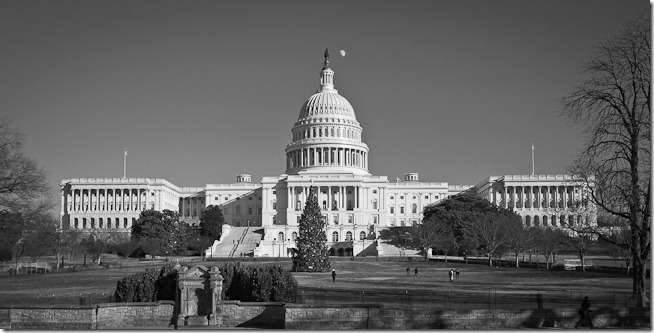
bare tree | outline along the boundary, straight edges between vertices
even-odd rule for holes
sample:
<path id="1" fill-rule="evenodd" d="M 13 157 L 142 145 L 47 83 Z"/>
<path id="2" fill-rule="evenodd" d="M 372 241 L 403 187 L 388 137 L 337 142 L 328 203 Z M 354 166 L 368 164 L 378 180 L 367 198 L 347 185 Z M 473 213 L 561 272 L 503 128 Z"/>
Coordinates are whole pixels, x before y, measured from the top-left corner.
<path id="1" fill-rule="evenodd" d="M 82 241 L 82 245 L 91 255 L 94 262 L 98 265 L 100 265 L 102 255 L 111 245 L 115 244 L 115 238 L 116 236 L 114 232 L 104 231 L 91 231 Z"/>
<path id="2" fill-rule="evenodd" d="M 589 230 L 585 231 L 581 230 L 579 231 L 572 231 L 564 237 L 564 242 L 571 247 L 575 249 L 581 262 L 582 271 L 585 271 L 585 260 L 586 254 L 590 249 L 599 245 L 598 238 L 596 234 Z"/>
<path id="3" fill-rule="evenodd" d="M 483 251 L 488 254 L 490 267 L 493 263 L 492 259 L 495 252 L 503 245 L 506 240 L 507 235 L 506 230 L 506 226 L 512 223 L 519 223 L 519 218 L 515 213 L 507 211 L 503 212 L 499 212 L 493 213 L 487 212 L 485 213 L 477 214 L 476 218 L 470 220 L 465 223 L 464 227 L 469 234 L 476 238 Z"/>
<path id="4" fill-rule="evenodd" d="M 546 269 L 549 270 L 550 268 L 550 261 L 553 261 L 553 253 L 558 250 L 561 246 L 564 239 L 566 235 L 561 229 L 553 229 L 545 227 L 535 229 L 534 242 L 540 254 L 542 254 L 546 261 Z"/>
<path id="5" fill-rule="evenodd" d="M 115 244 L 115 248 L 124 258 L 124 264 L 130 256 L 140 247 L 140 243 L 136 238 L 131 236 L 128 232 L 122 232 L 120 233 L 116 233 L 114 241 L 116 245 Z"/>
<path id="6" fill-rule="evenodd" d="M 506 233 L 506 247 L 514 252 L 516 257 L 515 262 L 516 268 L 520 267 L 519 266 L 519 254 L 523 253 L 529 249 L 530 249 L 534 238 L 534 232 L 533 228 L 527 228 L 523 227 L 521 223 L 512 223 L 507 226 Z"/>
<path id="7" fill-rule="evenodd" d="M 648 17 L 642 17 L 625 26 L 621 34 L 600 44 L 596 54 L 585 66 L 584 77 L 562 101 L 563 107 L 560 115 L 583 128 L 586 136 L 585 145 L 580 155 L 571 168 L 572 173 L 581 177 L 589 185 L 590 199 L 603 211 L 629 221 L 632 239 L 630 246 L 634 258 L 633 293 L 638 307 L 647 306 L 646 265 L 650 252 L 651 127 L 650 93 L 651 89 L 651 70 L 650 23 Z M 593 230 L 600 238 L 612 241 L 598 230 Z"/>
<path id="8" fill-rule="evenodd" d="M 411 230 L 413 239 L 422 250 L 425 262 L 427 260 L 429 252 L 432 248 L 437 247 L 441 244 L 450 244 L 455 243 L 453 231 L 450 226 L 443 221 L 439 221 L 435 214 L 426 219 L 420 224 L 414 225 Z"/>
<path id="9" fill-rule="evenodd" d="M 36 161 L 25 156 L 22 151 L 24 139 L 24 135 L 12 125 L 11 121 L 5 118 L 0 118 L 0 209 L 5 209 L 13 211 L 24 211 L 25 204 L 37 201 L 49 193 L 46 171 L 40 167 Z"/>

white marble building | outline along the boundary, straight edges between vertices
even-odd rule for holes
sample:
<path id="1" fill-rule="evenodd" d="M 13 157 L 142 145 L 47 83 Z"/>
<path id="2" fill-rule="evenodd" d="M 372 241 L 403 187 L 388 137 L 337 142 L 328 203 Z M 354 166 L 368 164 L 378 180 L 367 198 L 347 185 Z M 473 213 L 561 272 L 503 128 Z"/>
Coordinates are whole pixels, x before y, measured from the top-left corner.
<path id="1" fill-rule="evenodd" d="M 498 205 L 515 208 L 527 224 L 559 226 L 561 216 L 567 217 L 566 208 L 572 198 L 580 196 L 580 185 L 567 176 L 515 176 L 489 177 L 477 185 L 450 185 L 446 182 L 420 182 L 417 173 L 406 173 L 403 180 L 389 181 L 386 176 L 374 176 L 369 173 L 368 162 L 369 148 L 362 140 L 363 129 L 357 120 L 352 106 L 334 87 L 334 75 L 326 55 L 318 90 L 302 105 L 298 119 L 292 127 L 292 141 L 285 147 L 286 169 L 283 175 L 263 178 L 260 183 L 252 183 L 250 175 L 241 173 L 234 184 L 208 184 L 203 187 L 179 187 L 163 179 L 133 178 L 99 178 L 62 180 L 61 228 L 89 230 L 98 229 L 114 229 L 127 232 L 143 209 L 171 210 L 178 211 L 182 219 L 191 225 L 198 225 L 200 212 L 209 205 L 219 205 L 223 210 L 226 224 L 235 227 L 257 227 L 263 229 L 263 237 L 252 254 L 257 256 L 274 255 L 288 255 L 298 233 L 298 224 L 310 187 L 316 187 L 318 194 L 318 201 L 327 224 L 326 232 L 329 243 L 335 254 L 356 255 L 373 244 L 380 228 L 396 226 L 410 226 L 421 222 L 423 207 L 465 191 L 472 191 Z"/>

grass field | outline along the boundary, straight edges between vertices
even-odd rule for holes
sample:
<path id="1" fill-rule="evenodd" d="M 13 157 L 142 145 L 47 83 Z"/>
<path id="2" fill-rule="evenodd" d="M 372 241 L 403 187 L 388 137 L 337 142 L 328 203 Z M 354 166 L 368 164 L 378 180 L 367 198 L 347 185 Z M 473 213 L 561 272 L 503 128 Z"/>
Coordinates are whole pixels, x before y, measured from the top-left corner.
<path id="1" fill-rule="evenodd" d="M 519 268 L 495 268 L 487 266 L 415 260 L 410 262 L 372 261 L 333 261 L 332 265 L 337 273 L 336 283 L 332 282 L 331 273 L 293 273 L 301 288 L 300 302 L 308 304 L 381 303 L 389 307 L 413 307 L 443 309 L 536 308 L 540 299 L 544 307 L 577 307 L 584 295 L 593 299 L 593 307 L 610 307 L 630 305 L 631 278 L 623 275 L 582 272 L 549 271 Z M 80 297 L 90 298 L 93 303 L 107 302 L 116 285 L 116 281 L 127 275 L 144 270 L 147 266 L 124 268 L 97 269 L 49 274 L 26 274 L 15 276 L 4 273 L 0 276 L 0 302 L 1 306 L 20 305 L 80 304 Z M 459 269 L 461 278 L 450 283 L 447 273 L 450 268 Z M 277 262 L 290 269 L 291 261 Z M 212 266 L 216 262 L 199 263 Z M 419 270 L 418 276 L 414 276 L 415 267 Z M 410 266 L 410 277 L 405 271 Z"/>

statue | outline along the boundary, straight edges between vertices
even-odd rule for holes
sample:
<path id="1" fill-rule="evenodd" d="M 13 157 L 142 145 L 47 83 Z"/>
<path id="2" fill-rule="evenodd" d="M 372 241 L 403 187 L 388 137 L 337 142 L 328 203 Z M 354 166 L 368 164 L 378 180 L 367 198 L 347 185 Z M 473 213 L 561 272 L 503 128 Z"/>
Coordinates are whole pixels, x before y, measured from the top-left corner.
<path id="1" fill-rule="evenodd" d="M 329 68 L 329 54 L 328 49 L 326 49 L 324 55 L 325 58 L 323 70 Z"/>

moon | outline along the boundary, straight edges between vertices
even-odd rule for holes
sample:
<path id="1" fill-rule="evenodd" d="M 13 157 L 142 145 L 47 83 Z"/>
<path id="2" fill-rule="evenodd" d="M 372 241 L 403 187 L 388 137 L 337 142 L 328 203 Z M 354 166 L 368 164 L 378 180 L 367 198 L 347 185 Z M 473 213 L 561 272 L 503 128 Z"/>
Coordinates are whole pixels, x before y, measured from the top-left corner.
<path id="1" fill-rule="evenodd" d="M 345 57 L 346 53 L 344 50 L 340 50 L 340 55 L 343 57 Z"/>

